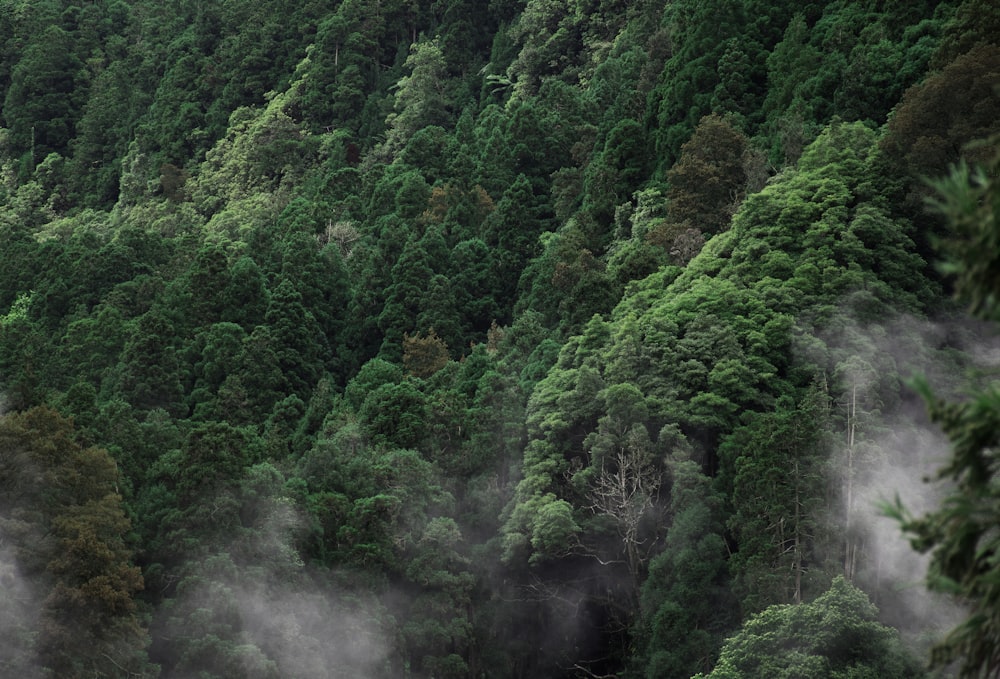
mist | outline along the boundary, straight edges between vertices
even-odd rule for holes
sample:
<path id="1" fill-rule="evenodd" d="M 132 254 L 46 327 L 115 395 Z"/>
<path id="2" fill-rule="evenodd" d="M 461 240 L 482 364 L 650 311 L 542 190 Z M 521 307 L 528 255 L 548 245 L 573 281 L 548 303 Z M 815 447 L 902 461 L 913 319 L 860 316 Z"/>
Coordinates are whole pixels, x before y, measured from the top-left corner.
<path id="1" fill-rule="evenodd" d="M 35 667 L 31 634 L 36 625 L 41 604 L 34 585 L 21 571 L 14 553 L 8 542 L 10 538 L 9 524 L 12 519 L 2 518 L 0 522 L 0 676 L 34 677 L 38 671 Z"/>
<path id="2" fill-rule="evenodd" d="M 350 584 L 349 578 L 334 571 L 307 566 L 299 558 L 295 542 L 304 529 L 303 520 L 289 500 L 278 498 L 258 498 L 251 512 L 259 518 L 241 538 L 214 549 L 207 557 L 183 566 L 184 576 L 177 588 L 177 595 L 164 607 L 165 615 L 155 623 L 157 634 L 170 642 L 159 651 L 170 655 L 155 659 L 164 664 L 163 678 L 196 679 L 202 671 L 221 668 L 203 665 L 192 650 L 210 638 L 218 644 L 207 657 L 225 656 L 227 670 L 235 669 L 244 677 L 342 678 L 371 679 L 385 676 L 391 643 L 379 619 L 386 619 L 385 606 L 373 596 Z"/>
<path id="3" fill-rule="evenodd" d="M 829 349 L 830 390 L 836 421 L 842 423 L 835 445 L 832 478 L 841 485 L 831 493 L 837 500 L 830 521 L 842 525 L 847 539 L 842 556 L 845 573 L 866 591 L 879 608 L 883 621 L 899 629 L 905 641 L 922 656 L 965 617 L 966 609 L 954 598 L 928 590 L 926 583 L 930 555 L 916 552 L 896 520 L 886 516 L 884 507 L 899 500 L 910 514 L 918 517 L 938 507 L 950 485 L 937 474 L 950 457 L 951 446 L 946 436 L 928 417 L 925 402 L 912 386 L 914 378 L 925 380 L 937 397 L 960 399 L 971 377 L 1000 363 L 1000 344 L 982 323 L 956 314 L 934 321 L 902 316 L 867 325 L 845 320 L 834 331 L 820 336 Z"/>

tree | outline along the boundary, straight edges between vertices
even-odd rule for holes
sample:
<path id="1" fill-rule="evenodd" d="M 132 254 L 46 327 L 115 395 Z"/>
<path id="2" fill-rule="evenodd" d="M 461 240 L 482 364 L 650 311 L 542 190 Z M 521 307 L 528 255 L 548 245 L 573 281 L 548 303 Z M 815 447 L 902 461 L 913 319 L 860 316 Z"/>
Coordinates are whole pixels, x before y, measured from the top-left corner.
<path id="1" fill-rule="evenodd" d="M 436 517 L 427 522 L 408 559 L 406 574 L 408 580 L 419 586 L 419 592 L 409 604 L 402 631 L 413 667 L 435 677 L 459 679 L 470 675 L 468 664 L 472 627 L 469 621 L 475 577 L 467 569 L 471 561 L 462 553 L 464 538 L 456 522 L 452 518 Z"/>
<path id="2" fill-rule="evenodd" d="M 888 679 L 908 679 L 925 675 L 918 663 L 903 647 L 895 630 L 878 623 L 877 610 L 864 593 L 850 584 L 841 576 L 837 576 L 827 591 L 810 603 L 774 605 L 750 618 L 738 633 L 726 641 L 717 664 L 711 673 L 698 675 L 693 679 L 740 679 L 744 677 L 773 677 L 777 679 L 833 679 L 857 677 Z"/>
<path id="3" fill-rule="evenodd" d="M 131 332 L 125 341 L 120 362 L 121 370 L 121 390 L 135 407 L 146 409 L 163 408 L 176 414 L 180 412 L 180 403 L 183 393 L 183 383 L 186 379 L 186 371 L 181 361 L 181 354 L 177 347 L 180 342 L 174 321 L 160 308 L 154 308 L 141 316 L 132 325 Z"/>
<path id="4" fill-rule="evenodd" d="M 968 163 L 990 163 L 988 146 L 971 143 L 1000 133 L 1000 123 L 991 112 L 997 108 L 1000 97 L 997 87 L 1000 82 L 1000 46 L 993 44 L 977 47 L 961 55 L 907 91 L 897 106 L 880 143 L 891 171 L 909 181 L 901 206 L 917 225 L 920 246 L 932 255 L 934 240 L 948 234 L 942 232 L 943 225 L 937 215 L 929 214 L 924 210 L 924 201 L 932 195 L 923 178 L 940 176 L 948 172 L 950 165 L 963 159 Z"/>
<path id="5" fill-rule="evenodd" d="M 724 50 L 719 60 L 719 82 L 713 90 L 712 104 L 713 112 L 723 116 L 732 115 L 736 120 L 744 121 L 758 118 L 760 114 L 759 107 L 764 94 L 763 82 L 766 78 L 766 58 L 759 43 L 734 37 L 724 42 Z"/>
<path id="6" fill-rule="evenodd" d="M 967 304 L 971 313 L 993 320 L 1000 318 L 1000 257 L 995 247 L 1000 229 L 1000 183 L 996 178 L 996 171 L 1000 164 L 1000 160 L 993 160 L 992 171 L 960 162 L 948 177 L 934 183 L 939 195 L 930 204 L 949 221 L 950 232 L 941 245 L 945 259 L 941 267 L 954 278 L 958 298 Z M 1000 135 L 993 137 L 992 146 L 1000 146 Z"/>
<path id="7" fill-rule="evenodd" d="M 522 46 L 514 60 L 507 70 L 505 78 L 514 85 L 514 101 L 528 100 L 536 93 L 544 76 L 558 74 L 569 67 L 580 48 L 579 40 L 574 40 L 579 19 L 567 6 L 547 0 L 531 0 L 524 7 L 509 30 L 509 37 Z"/>
<path id="8" fill-rule="evenodd" d="M 107 208 L 117 200 L 123 160 L 126 154 L 132 131 L 141 112 L 148 103 L 149 92 L 135 85 L 135 73 L 141 69 L 133 60 L 120 59 L 112 62 L 95 77 L 77 129 L 78 133 L 73 144 L 73 157 L 69 179 L 80 202 L 91 207 Z"/>
<path id="9" fill-rule="evenodd" d="M 386 123 L 388 129 L 383 151 L 390 157 L 394 156 L 405 147 L 408 141 L 417 131 L 430 125 L 438 125 L 447 122 L 450 112 L 450 97 L 447 87 L 447 67 L 438 39 L 414 43 L 404 66 L 411 72 L 397 83 L 393 111 L 387 118 Z"/>
<path id="10" fill-rule="evenodd" d="M 226 278 L 226 288 L 219 292 L 222 302 L 221 321 L 239 324 L 246 332 L 252 332 L 253 328 L 263 322 L 267 307 L 269 295 L 263 274 L 255 260 L 247 256 L 243 256 L 232 265 Z"/>
<path id="11" fill-rule="evenodd" d="M 330 351 L 326 336 L 313 315 L 303 304 L 303 296 L 291 280 L 283 276 L 271 295 L 264 321 L 273 334 L 279 366 L 290 390 L 303 398 L 307 398 L 323 373 L 323 364 Z"/>
<path id="12" fill-rule="evenodd" d="M 12 576 L 37 610 L 24 612 L 30 637 L 38 666 L 57 676 L 73 679 L 143 672 L 150 669 L 144 652 L 148 637 L 139 622 L 134 596 L 144 587 L 139 569 L 131 563 L 132 552 L 125 539 L 131 528 L 117 489 L 118 468 L 105 449 L 85 448 L 75 442 L 73 424 L 49 408 L 40 407 L 0 418 L 0 496 L 4 500 L 0 523 L 3 529 L 5 556 L 13 557 Z"/>
<path id="13" fill-rule="evenodd" d="M 772 161 L 794 164 L 809 138 L 808 126 L 819 117 L 813 109 L 816 85 L 816 73 L 821 62 L 821 52 L 810 42 L 810 30 L 804 14 L 796 14 L 789 22 L 782 39 L 767 57 L 768 77 L 768 90 L 763 106 L 767 119 L 766 127 L 771 127 Z"/>
<path id="14" fill-rule="evenodd" d="M 750 424 L 735 431 L 720 451 L 726 474 L 731 474 L 733 514 L 728 523 L 738 543 L 738 552 L 732 556 L 731 566 L 736 579 L 734 587 L 740 596 L 745 610 L 755 612 L 773 603 L 802 602 L 811 580 L 821 579 L 826 559 L 826 537 L 822 520 L 826 485 L 823 469 L 830 446 L 827 440 L 828 397 L 823 386 L 816 383 L 797 404 L 780 403 L 775 412 L 754 414 Z"/>
<path id="15" fill-rule="evenodd" d="M 707 671 L 714 663 L 722 642 L 722 635 L 735 621 L 735 605 L 727 586 L 726 545 L 723 537 L 724 527 L 721 517 L 723 499 L 720 493 L 711 487 L 711 481 L 683 451 L 677 451 L 667 462 L 671 481 L 669 514 L 670 526 L 665 536 L 663 549 L 650 563 L 648 577 L 642 585 L 640 615 L 634 629 L 640 650 L 635 659 L 645 677 L 687 677 L 699 671 Z"/>
<path id="16" fill-rule="evenodd" d="M 524 270 L 528 261 L 539 249 L 538 238 L 545 225 L 541 218 L 539 202 L 532 190 L 532 184 L 524 174 L 520 174 L 503 190 L 503 194 L 494 211 L 490 213 L 483 224 L 484 238 L 493 255 L 491 270 L 493 299 L 501 314 L 500 318 L 509 317 L 515 302 L 517 289 L 517 279 Z"/>
<path id="17" fill-rule="evenodd" d="M 610 223 L 618 205 L 628 202 L 633 194 L 647 177 L 649 164 L 648 144 L 643 128 L 637 121 L 626 118 L 618 123 L 607 135 L 603 151 L 589 164 L 586 172 L 584 208 L 590 210 L 595 220 L 602 224 Z"/>
<path id="18" fill-rule="evenodd" d="M 364 400 L 358 412 L 359 418 L 371 442 L 375 445 L 384 445 L 392 447 L 415 449 L 422 443 L 427 434 L 427 400 L 410 379 L 397 384 L 384 384 L 371 391 Z"/>
<path id="19" fill-rule="evenodd" d="M 702 118 L 689 141 L 682 146 L 679 161 L 667 172 L 667 219 L 648 233 L 647 238 L 671 253 L 676 249 L 678 240 L 685 231 L 693 229 L 707 238 L 726 229 L 746 191 L 747 178 L 744 169 L 744 155 L 747 150 L 747 139 L 725 119 L 713 114 Z M 682 264 L 691 258 L 674 257 Z"/>
<path id="20" fill-rule="evenodd" d="M 597 430 L 589 434 L 583 445 L 591 455 L 590 466 L 575 476 L 573 482 L 584 488 L 592 512 L 600 517 L 607 517 L 614 525 L 622 546 L 630 580 L 628 590 L 637 597 L 640 580 L 657 536 L 650 526 L 656 526 L 656 502 L 661 479 L 659 470 L 653 463 L 652 444 L 644 423 L 648 418 L 648 410 L 641 392 L 633 383 L 611 385 L 598 395 L 607 413 L 599 419 Z"/>
<path id="21" fill-rule="evenodd" d="M 51 24 L 25 50 L 13 72 L 10 85 L 3 103 L 3 117 L 12 134 L 15 153 L 24 157 L 23 167 L 27 176 L 50 152 L 68 156 L 69 145 L 74 136 L 80 108 L 86 89 L 82 85 L 83 64 L 76 54 L 71 34 L 59 27 Z"/>
<path id="22" fill-rule="evenodd" d="M 722 56 L 734 47 L 730 37 L 747 42 L 746 50 L 756 53 L 754 42 L 763 42 L 765 50 L 770 48 L 770 41 L 756 41 L 754 34 L 760 30 L 749 16 L 752 11 L 745 3 L 728 0 L 720 4 L 708 6 L 693 0 L 667 3 L 663 13 L 663 24 L 669 36 L 670 55 L 665 64 L 658 85 L 650 95 L 650 117 L 655 116 L 657 156 L 664 170 L 672 166 L 679 156 L 681 145 L 689 139 L 699 120 L 712 111 L 713 93 L 727 72 L 719 67 Z M 783 25 L 787 10 L 779 4 L 767 7 L 769 25 Z"/>
<path id="23" fill-rule="evenodd" d="M 404 333 L 403 346 L 403 365 L 411 375 L 422 378 L 429 377 L 445 366 L 448 362 L 449 358 L 447 345 L 437 335 L 432 328 L 426 335 L 418 333 L 412 336 Z"/>
<path id="24" fill-rule="evenodd" d="M 37 641 L 39 655 L 51 671 L 62 677 L 86 677 L 99 668 L 105 672 L 120 671 L 128 666 L 141 666 L 144 654 L 142 647 L 144 632 L 139 626 L 134 594 L 143 588 L 143 580 L 138 568 L 130 563 L 131 552 L 123 538 L 131 528 L 118 493 L 108 492 L 102 496 L 90 498 L 68 507 L 52 520 L 52 533 L 58 540 L 58 555 L 49 562 L 48 570 L 56 579 L 56 584 L 43 603 L 42 630 Z M 106 491 L 112 491 L 115 474 L 113 461 L 101 449 L 89 449 L 81 454 L 77 464 L 91 466 L 84 473 L 103 472 Z"/>
<path id="25" fill-rule="evenodd" d="M 377 74 L 377 42 L 380 36 L 371 29 L 377 23 L 370 18 L 366 22 L 364 2 L 344 2 L 338 4 L 336 11 L 328 13 L 317 26 L 314 41 L 309 52 L 302 100 L 304 117 L 313 131 L 318 132 L 327 127 L 346 127 L 355 131 L 360 124 L 359 118 L 367 95 L 373 87 Z"/>

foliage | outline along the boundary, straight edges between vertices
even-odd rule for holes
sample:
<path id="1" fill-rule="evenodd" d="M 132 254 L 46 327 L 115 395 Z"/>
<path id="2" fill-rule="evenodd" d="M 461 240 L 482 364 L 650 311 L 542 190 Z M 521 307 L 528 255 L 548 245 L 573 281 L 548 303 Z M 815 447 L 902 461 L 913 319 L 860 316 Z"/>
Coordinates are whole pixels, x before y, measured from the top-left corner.
<path id="1" fill-rule="evenodd" d="M 735 622 L 734 607 L 725 583 L 726 569 L 726 550 L 721 519 L 722 496 L 711 487 L 711 480 L 703 474 L 696 463 L 679 453 L 668 462 L 671 480 L 671 524 L 665 536 L 663 551 L 651 561 L 648 577 L 642 585 L 641 612 L 636 634 L 642 645 L 637 659 L 645 665 L 638 668 L 642 676 L 689 676 L 714 665 L 722 641 L 721 634 Z"/>
<path id="2" fill-rule="evenodd" d="M 140 570 L 131 563 L 132 551 L 125 541 L 131 527 L 116 489 L 117 473 L 115 463 L 104 449 L 82 447 L 73 440 L 73 424 L 50 409 L 41 407 L 5 416 L 0 421 L 0 449 L 4 455 L 0 475 L 4 511 L 2 525 L 5 538 L 4 559 L 8 574 L 3 588 L 26 598 L 10 600 L 22 616 L 19 621 L 5 620 L 5 631 L 12 633 L 12 668 L 31 676 L 36 662 L 44 671 L 68 677 L 80 677 L 124 671 L 141 673 L 150 668 L 146 656 L 147 632 L 140 625 L 135 596 L 144 587 Z"/>
<path id="3" fill-rule="evenodd" d="M 822 385 L 814 385 L 796 405 L 779 402 L 774 412 L 756 415 L 731 435 L 720 448 L 724 475 L 731 475 L 733 512 L 729 519 L 729 527 L 739 545 L 739 550 L 729 562 L 734 575 L 734 588 L 746 612 L 757 612 L 772 603 L 801 602 L 810 580 L 821 579 L 829 566 L 823 562 L 830 548 L 826 525 L 822 525 L 824 489 L 830 484 L 822 469 L 830 455 L 830 444 L 824 435 L 829 417 L 829 397 Z"/>
<path id="4" fill-rule="evenodd" d="M 711 673 L 697 677 L 721 679 L 754 676 L 829 678 L 842 677 L 915 677 L 922 675 L 919 665 L 904 649 L 895 631 L 876 622 L 877 610 L 864 593 L 838 575 L 827 591 L 808 603 L 774 605 L 747 620 L 740 631 L 724 644 L 718 663 Z"/>
<path id="5" fill-rule="evenodd" d="M 902 313 L 923 316 L 943 305 L 928 262 L 941 225 L 918 211 L 922 188 L 909 175 L 941 172 L 948 162 L 986 157 L 965 142 L 994 131 L 995 10 L 982 0 L 795 4 L 784 0 L 669 1 L 271 0 L 0 2 L 0 407 L 6 452 L 1 451 L 0 632 L 13 642 L 1 674 L 52 675 L 230 676 L 498 677 L 681 676 L 710 671 L 726 634 L 772 603 L 810 598 L 825 586 L 847 528 L 821 517 L 842 506 L 830 433 L 845 426 L 834 406 L 844 367 L 872 348 L 852 330 Z M 948 257 L 975 260 L 957 286 L 979 310 L 992 305 L 992 239 L 986 231 L 989 173 L 967 171 L 982 186 L 944 208 L 960 215 Z M 892 355 L 871 362 L 880 379 L 871 427 L 887 429 L 895 407 L 906 403 Z M 934 345 L 960 355 L 958 329 Z"/>

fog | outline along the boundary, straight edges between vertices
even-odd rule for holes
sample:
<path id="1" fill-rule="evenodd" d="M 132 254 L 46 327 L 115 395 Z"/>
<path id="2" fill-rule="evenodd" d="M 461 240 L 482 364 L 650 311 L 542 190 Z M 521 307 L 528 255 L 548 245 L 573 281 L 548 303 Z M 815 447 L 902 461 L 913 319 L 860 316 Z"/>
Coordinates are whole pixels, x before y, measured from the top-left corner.
<path id="1" fill-rule="evenodd" d="M 164 618 L 157 625 L 163 637 L 172 641 L 167 647 L 173 654 L 178 649 L 188 650 L 214 638 L 218 644 L 209 656 L 214 664 L 223 656 L 229 669 L 237 668 L 244 677 L 295 677 L 299 679 L 347 677 L 365 679 L 384 676 L 390 646 L 378 617 L 385 617 L 384 605 L 337 573 L 308 567 L 300 561 L 294 541 L 302 531 L 302 519 L 283 498 L 262 498 L 258 513 L 262 519 L 246 535 L 183 567 L 184 576 L 172 601 L 164 606 Z M 177 670 L 164 672 L 164 677 L 195 679 L 205 669 L 194 652 L 190 658 L 170 658 Z"/>
<path id="2" fill-rule="evenodd" d="M 929 419 L 924 399 L 913 388 L 913 379 L 924 379 L 936 397 L 960 400 L 972 377 L 1000 364 L 1000 345 L 983 324 L 956 314 L 934 322 L 901 316 L 876 323 L 862 324 L 845 320 L 835 325 L 835 330 L 819 337 L 826 344 L 835 421 L 843 423 L 836 435 L 832 477 L 841 485 L 831 493 L 836 499 L 831 521 L 842 524 L 848 534 L 843 555 L 844 569 L 879 607 L 883 621 L 900 629 L 905 640 L 922 654 L 964 618 L 964 608 L 950 597 L 928 590 L 926 583 L 930 555 L 915 551 L 896 520 L 886 516 L 885 506 L 899 500 L 910 515 L 919 516 L 937 508 L 950 486 L 937 476 L 950 456 L 951 445 L 938 426 Z"/>

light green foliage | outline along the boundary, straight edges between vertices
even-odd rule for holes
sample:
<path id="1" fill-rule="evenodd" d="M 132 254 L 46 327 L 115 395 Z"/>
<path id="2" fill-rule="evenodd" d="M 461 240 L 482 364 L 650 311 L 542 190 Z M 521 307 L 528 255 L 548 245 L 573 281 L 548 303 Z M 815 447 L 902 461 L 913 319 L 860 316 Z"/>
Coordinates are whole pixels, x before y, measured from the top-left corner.
<path id="1" fill-rule="evenodd" d="M 510 30 L 510 37 L 521 46 L 515 61 L 507 68 L 506 79 L 514 84 L 514 94 L 519 98 L 526 98 L 537 92 L 540 79 L 552 71 L 561 72 L 572 59 L 574 46 L 571 36 L 577 20 L 564 4 L 550 0 L 531 0 L 520 14 Z"/>
<path id="2" fill-rule="evenodd" d="M 6 332 L 10 332 L 11 326 L 27 321 L 27 311 L 33 294 L 25 293 L 21 292 L 11 305 L 6 314 L 0 319 L 0 323 Z"/>
<path id="3" fill-rule="evenodd" d="M 302 170 L 315 150 L 315 138 L 303 132 L 298 124 L 288 115 L 288 110 L 297 105 L 295 85 L 287 92 L 273 95 L 265 107 L 258 109 L 241 108 L 232 113 L 227 134 L 206 155 L 205 163 L 191 189 L 192 198 L 202 212 L 212 216 L 229 203 L 253 205 L 255 198 L 266 192 L 276 192 L 284 182 L 291 183 L 300 180 Z"/>
<path id="4" fill-rule="evenodd" d="M 446 78 L 446 65 L 438 40 L 414 43 L 405 64 L 410 73 L 397 81 L 393 112 L 386 119 L 387 132 L 386 141 L 382 151 L 387 157 L 395 157 L 417 131 L 431 125 L 439 125 L 448 121 L 450 104 Z"/>
<path id="5" fill-rule="evenodd" d="M 530 541 L 533 552 L 530 560 L 536 562 L 549 558 L 563 556 L 570 552 L 575 545 L 575 538 L 579 529 L 572 517 L 572 508 L 565 500 L 557 499 L 549 493 L 540 498 L 533 512 L 535 516 L 532 521 Z"/>
<path id="6" fill-rule="evenodd" d="M 915 659 L 906 652 L 895 631 L 877 622 L 877 610 L 864 593 L 838 575 L 828 590 L 809 603 L 774 605 L 748 619 L 738 633 L 725 642 L 717 665 L 710 674 L 696 676 L 701 679 L 735 679 L 752 676 L 759 677 L 822 679 L 917 677 L 924 675 Z"/>
<path id="7" fill-rule="evenodd" d="M 833 538 L 820 520 L 825 509 L 827 460 L 825 398 L 821 387 L 808 388 L 817 370 L 833 369 L 821 352 L 812 366 L 791 356 L 797 317 L 819 329 L 831 318 L 832 308 L 858 289 L 868 290 L 850 299 L 860 312 L 884 314 L 889 307 L 916 308 L 927 296 L 919 273 L 881 266 L 880 262 L 918 261 L 903 228 L 866 201 L 876 136 L 862 124 L 841 124 L 831 127 L 803 152 L 800 167 L 777 178 L 761 192 L 749 197 L 728 231 L 713 238 L 683 271 L 664 269 L 631 287 L 608 321 L 596 317 L 565 343 L 556 364 L 535 387 L 526 412 L 529 442 L 525 448 L 523 470 L 504 529 L 506 556 L 513 563 L 526 558 L 540 564 L 557 557 L 571 562 L 599 542 L 601 522 L 586 518 L 601 474 L 621 466 L 603 467 L 608 451 L 633 449 L 662 455 L 676 446 L 689 446 L 695 459 L 721 474 L 725 490 L 737 513 L 729 522 L 739 551 L 729 560 L 747 610 L 758 610 L 775 601 L 786 601 L 823 586 Z M 859 241 L 885 258 L 866 260 L 855 255 Z M 656 538 L 655 529 L 636 533 L 638 542 Z M 616 544 L 623 562 L 628 562 L 623 535 Z M 575 473 L 574 485 L 562 480 Z M 656 473 L 647 488 L 655 488 Z"/>

